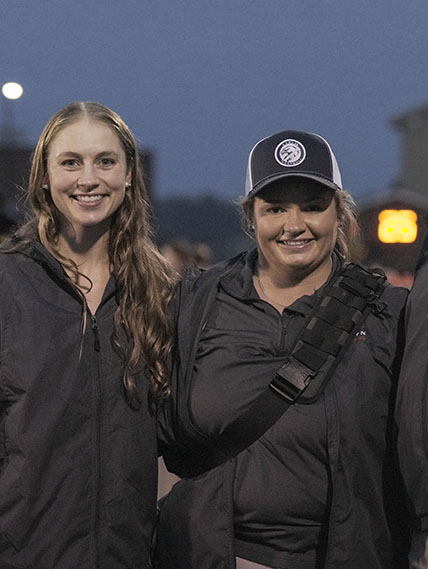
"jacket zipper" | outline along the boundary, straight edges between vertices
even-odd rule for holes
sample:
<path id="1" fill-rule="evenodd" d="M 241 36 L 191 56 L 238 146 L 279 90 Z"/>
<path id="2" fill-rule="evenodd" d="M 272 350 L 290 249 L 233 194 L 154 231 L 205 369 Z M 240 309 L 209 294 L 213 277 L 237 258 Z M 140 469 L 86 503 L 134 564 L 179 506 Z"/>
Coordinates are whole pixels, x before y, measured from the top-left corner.
<path id="1" fill-rule="evenodd" d="M 95 455 L 93 463 L 94 467 L 94 484 L 96 484 L 94 495 L 93 539 L 95 567 L 99 569 L 99 541 L 98 543 L 100 507 L 99 505 L 100 485 L 100 463 L 101 459 L 100 455 L 101 431 L 101 384 L 100 377 L 101 371 L 100 356 L 101 344 L 100 346 L 99 328 L 96 316 L 91 314 L 93 338 L 93 346 L 97 357 L 96 380 L 94 384 L 95 416 Z"/>
<path id="2" fill-rule="evenodd" d="M 286 331 L 286 327 L 281 317 L 280 339 L 279 337 L 279 355 L 283 355 L 285 351 L 286 339 L 287 332 Z"/>
<path id="3" fill-rule="evenodd" d="M 97 319 L 95 315 L 91 315 L 92 324 L 92 328 L 94 336 L 94 348 L 96 352 L 99 352 L 100 350 L 99 329 Z"/>

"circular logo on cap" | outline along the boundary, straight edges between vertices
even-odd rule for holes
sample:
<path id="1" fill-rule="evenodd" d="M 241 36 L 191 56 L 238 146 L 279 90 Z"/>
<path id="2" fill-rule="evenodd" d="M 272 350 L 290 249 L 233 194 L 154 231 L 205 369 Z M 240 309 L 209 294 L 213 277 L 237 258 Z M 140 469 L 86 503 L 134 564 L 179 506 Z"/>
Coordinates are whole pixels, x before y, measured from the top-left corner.
<path id="1" fill-rule="evenodd" d="M 274 153 L 276 161 L 281 165 L 287 167 L 294 167 L 300 165 L 304 160 L 306 156 L 306 150 L 302 143 L 294 139 L 286 139 L 278 144 L 276 148 Z"/>

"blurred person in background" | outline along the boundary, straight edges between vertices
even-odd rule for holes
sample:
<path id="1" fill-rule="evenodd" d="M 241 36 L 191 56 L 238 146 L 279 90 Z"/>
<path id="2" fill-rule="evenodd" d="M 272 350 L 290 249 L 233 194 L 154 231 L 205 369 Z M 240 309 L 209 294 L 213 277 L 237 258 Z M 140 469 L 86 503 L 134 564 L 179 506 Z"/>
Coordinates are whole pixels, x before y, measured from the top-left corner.
<path id="1" fill-rule="evenodd" d="M 160 250 L 162 254 L 176 271 L 181 272 L 187 268 L 195 265 L 200 268 L 208 268 L 212 265 L 214 255 L 209 245 L 202 242 L 191 242 L 185 238 L 181 237 L 167 240 L 161 245 Z"/>
<path id="2" fill-rule="evenodd" d="M 207 269 L 211 267 L 214 263 L 214 256 L 213 252 L 211 248 L 207 243 L 201 242 L 195 242 L 194 245 L 194 252 L 195 262 L 196 266 L 203 269 Z"/>
<path id="3" fill-rule="evenodd" d="M 29 219 L 10 240 L 2 243 L 0 255 L 0 553 L 1 567 L 53 569 L 90 568 L 116 569 L 148 567 L 149 547 L 155 518 L 157 482 L 157 449 L 155 416 L 151 404 L 168 392 L 167 356 L 171 342 L 168 306 L 174 279 L 167 264 L 153 244 L 148 204 L 134 137 L 122 119 L 109 108 L 93 102 L 74 102 L 61 109 L 47 123 L 34 150 L 28 190 Z"/>
<path id="4" fill-rule="evenodd" d="M 177 345 L 175 353 L 172 400 L 161 416 L 161 433 L 165 461 L 169 469 L 181 477 L 161 503 L 156 556 L 159 569 L 224 569 L 265 568 L 288 569 L 397 569 L 405 566 L 405 532 L 393 534 L 394 529 L 400 530 L 401 497 L 394 473 L 390 436 L 391 409 L 401 352 L 401 318 L 407 290 L 388 285 L 384 275 L 350 262 L 347 251 L 359 232 L 352 198 L 343 188 L 337 162 L 328 142 L 316 134 L 287 130 L 259 141 L 250 152 L 243 215 L 257 247 L 206 271 L 189 270 L 184 274 L 177 301 Z"/>
<path id="5" fill-rule="evenodd" d="M 406 308 L 405 327 L 406 340 L 397 396 L 396 423 L 398 430 L 398 452 L 400 468 L 404 482 L 408 507 L 408 521 L 412 535 L 409 557 L 409 565 L 411 569 L 426 569 L 428 565 L 428 410 L 427 402 L 428 388 L 428 296 L 427 292 L 428 272 L 428 234 L 425 238 L 417 265 L 413 287 L 410 292 Z"/>
<path id="6" fill-rule="evenodd" d="M 173 238 L 166 241 L 160 246 L 160 251 L 174 269 L 179 272 L 188 267 L 193 265 L 195 261 L 194 256 L 193 248 L 189 240 L 183 237 L 176 238 Z"/>

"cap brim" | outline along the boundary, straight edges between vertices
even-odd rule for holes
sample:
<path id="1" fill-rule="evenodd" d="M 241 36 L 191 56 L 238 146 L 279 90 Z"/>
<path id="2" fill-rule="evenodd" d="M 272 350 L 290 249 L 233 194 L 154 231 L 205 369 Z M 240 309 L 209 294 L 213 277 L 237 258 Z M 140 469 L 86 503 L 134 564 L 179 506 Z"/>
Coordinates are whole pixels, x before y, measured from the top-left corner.
<path id="1" fill-rule="evenodd" d="M 247 194 L 247 197 L 251 197 L 255 195 L 267 186 L 276 181 L 288 177 L 301 177 L 311 179 L 318 182 L 322 185 L 329 189 L 336 191 L 342 189 L 336 184 L 332 181 L 317 174 L 313 174 L 305 172 L 301 172 L 293 171 L 294 172 L 277 173 L 262 180 Z"/>

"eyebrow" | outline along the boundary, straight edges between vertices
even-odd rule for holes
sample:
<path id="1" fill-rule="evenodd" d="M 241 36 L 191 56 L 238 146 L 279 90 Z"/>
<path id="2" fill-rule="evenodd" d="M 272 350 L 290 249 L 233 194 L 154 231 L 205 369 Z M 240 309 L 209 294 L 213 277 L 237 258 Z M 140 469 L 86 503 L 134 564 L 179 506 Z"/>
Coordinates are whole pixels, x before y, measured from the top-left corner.
<path id="1" fill-rule="evenodd" d="M 82 156 L 81 154 L 76 152 L 70 151 L 66 151 L 61 153 L 57 156 L 58 160 L 59 158 L 67 156 L 68 157 L 81 158 Z M 109 155 L 111 156 L 118 157 L 118 155 L 115 151 L 111 150 L 106 150 L 100 152 L 96 154 L 95 159 L 101 158 L 103 156 Z"/>

